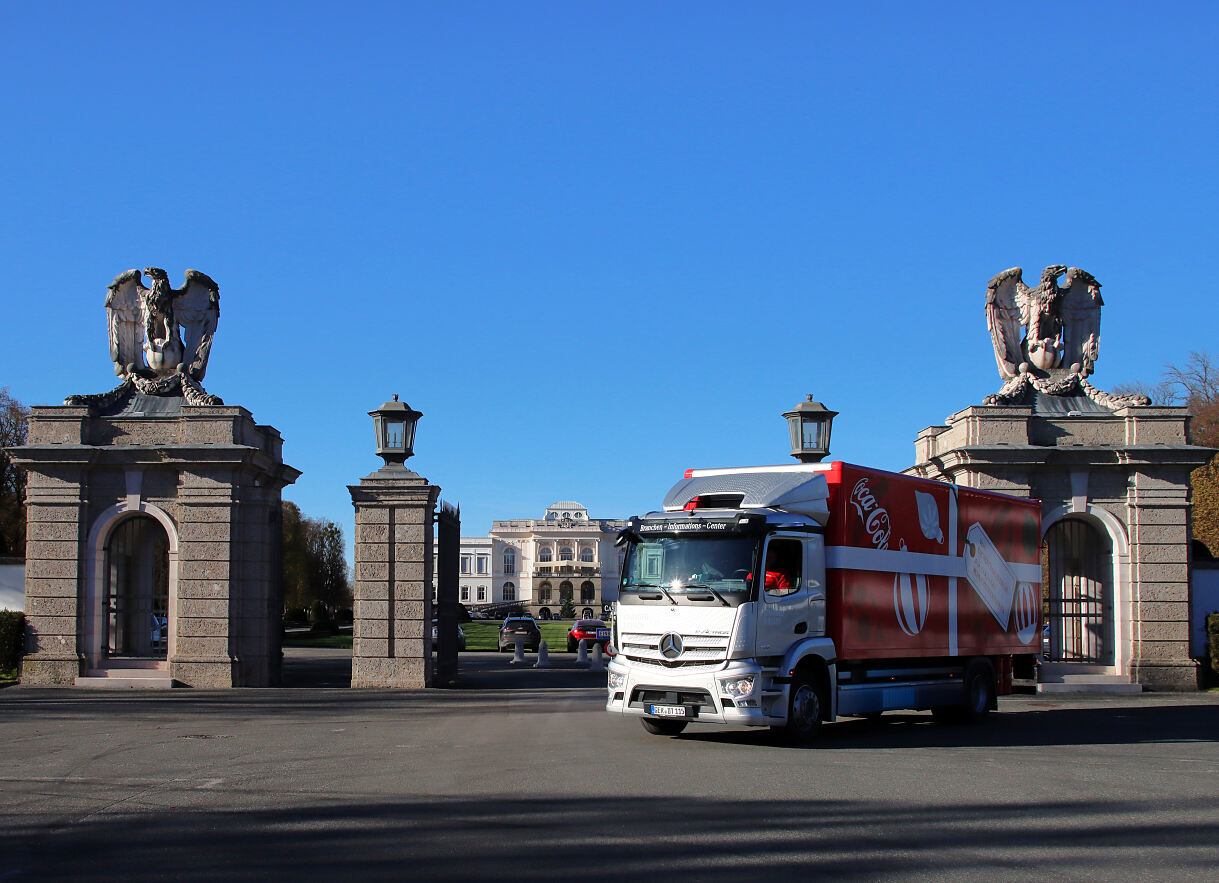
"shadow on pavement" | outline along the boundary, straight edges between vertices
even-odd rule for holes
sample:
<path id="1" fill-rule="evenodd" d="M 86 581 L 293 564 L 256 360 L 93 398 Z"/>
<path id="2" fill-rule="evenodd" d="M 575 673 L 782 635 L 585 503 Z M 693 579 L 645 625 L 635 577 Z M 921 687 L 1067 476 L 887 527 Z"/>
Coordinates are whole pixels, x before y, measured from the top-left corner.
<path id="1" fill-rule="evenodd" d="M 533 668 L 537 655 L 526 653 L 526 663 L 513 665 L 511 654 L 473 651 L 459 654 L 459 672 L 455 690 L 539 690 L 589 687 L 604 688 L 605 672 L 591 672 L 588 666 L 576 666 L 574 654 L 551 654 L 550 667 L 543 669 Z M 351 651 L 345 650 L 285 647 L 283 671 L 283 686 L 289 688 L 337 688 L 350 687 L 352 668 Z"/>
<path id="2" fill-rule="evenodd" d="M 808 798 L 783 801 L 674 796 L 640 799 L 599 795 L 593 815 L 587 795 L 524 796 L 495 794 L 392 800 L 357 795 L 308 797 L 296 805 L 279 808 L 211 809 L 181 808 L 140 815 L 137 830 L 131 813 L 115 811 L 93 815 L 65 829 L 21 817 L 0 833 L 0 877 L 16 880 L 51 879 L 98 880 L 171 878 L 185 881 L 295 879 L 459 879 L 536 880 L 569 878 L 577 855 L 581 880 L 663 873 L 677 879 L 739 880 L 765 876 L 865 879 L 980 879 L 994 875 L 1027 879 L 1127 879 L 1134 868 L 1151 868 L 1169 861 L 1177 874 L 1192 868 L 1201 879 L 1212 873 L 1219 858 L 1219 827 L 1211 800 L 1196 798 L 1141 800 L 974 801 L 955 805 L 910 804 L 897 799 L 867 801 L 818 793 L 811 779 Z"/>

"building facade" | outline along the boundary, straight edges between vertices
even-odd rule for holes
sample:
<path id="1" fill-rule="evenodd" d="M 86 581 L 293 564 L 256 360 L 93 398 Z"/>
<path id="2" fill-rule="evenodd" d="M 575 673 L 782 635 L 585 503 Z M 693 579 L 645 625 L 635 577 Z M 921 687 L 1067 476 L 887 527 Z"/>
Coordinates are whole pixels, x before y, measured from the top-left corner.
<path id="1" fill-rule="evenodd" d="M 459 601 L 474 613 L 483 608 L 494 612 L 516 603 L 537 619 L 560 618 L 565 600 L 570 599 L 576 617 L 601 617 L 609 613 L 609 605 L 616 600 L 622 553 L 614 546 L 617 534 L 627 522 L 622 519 L 591 519 L 586 507 L 575 501 L 558 501 L 549 507 L 541 518 L 495 520 L 487 537 L 462 537 Z"/>

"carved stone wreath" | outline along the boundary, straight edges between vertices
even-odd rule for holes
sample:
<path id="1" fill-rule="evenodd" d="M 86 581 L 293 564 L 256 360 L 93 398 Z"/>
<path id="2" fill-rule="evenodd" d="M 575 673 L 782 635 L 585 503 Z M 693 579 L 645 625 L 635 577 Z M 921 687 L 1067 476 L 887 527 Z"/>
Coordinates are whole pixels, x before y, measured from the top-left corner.
<path id="1" fill-rule="evenodd" d="M 184 374 L 176 374 L 165 378 L 147 379 L 132 375 L 127 376 L 120 385 L 105 393 L 67 396 L 63 405 L 89 408 L 93 410 L 108 410 L 136 393 L 157 397 L 181 395 L 187 405 L 202 406 L 220 406 L 224 404 L 221 398 L 209 393 L 195 380 Z"/>
<path id="2" fill-rule="evenodd" d="M 1031 388 L 1048 395 L 1067 396 L 1083 394 L 1092 401 L 1111 410 L 1132 406 L 1146 406 L 1151 404 L 1150 398 L 1143 394 L 1120 395 L 1111 394 L 1092 386 L 1081 373 L 1073 373 L 1057 377 L 1041 378 L 1025 372 L 1009 380 L 997 393 L 987 396 L 982 403 L 989 406 L 1018 406 L 1022 404 Z"/>

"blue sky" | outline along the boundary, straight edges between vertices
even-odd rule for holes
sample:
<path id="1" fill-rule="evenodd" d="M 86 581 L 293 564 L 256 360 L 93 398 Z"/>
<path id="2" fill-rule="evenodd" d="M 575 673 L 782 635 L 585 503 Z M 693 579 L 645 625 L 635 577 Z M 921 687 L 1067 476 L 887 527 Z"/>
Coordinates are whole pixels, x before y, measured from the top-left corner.
<path id="1" fill-rule="evenodd" d="M 789 448 L 780 414 L 810 392 L 836 410 L 834 457 L 896 470 L 911 464 L 916 433 L 999 388 L 982 309 L 987 279 L 1018 264 L 1030 282 L 1051 262 L 1084 267 L 1102 280 L 1106 305 L 1096 385 L 1158 379 L 1165 363 L 1216 344 L 1216 3 L 313 3 L 1 4 L 0 177 L 0 271 L 7 287 L 0 384 L 31 405 L 112 387 L 103 302 L 107 282 L 127 267 L 163 266 L 177 285 L 188 267 L 208 272 L 221 286 L 222 313 L 206 387 L 284 434 L 286 460 L 305 474 L 284 496 L 351 529 L 349 484 L 376 468 L 368 412 L 395 393 L 423 412 L 412 466 L 463 508 L 463 534 L 484 534 L 492 518 L 537 515 L 558 498 L 582 501 L 596 518 L 653 509 L 685 467 L 784 462 Z"/>

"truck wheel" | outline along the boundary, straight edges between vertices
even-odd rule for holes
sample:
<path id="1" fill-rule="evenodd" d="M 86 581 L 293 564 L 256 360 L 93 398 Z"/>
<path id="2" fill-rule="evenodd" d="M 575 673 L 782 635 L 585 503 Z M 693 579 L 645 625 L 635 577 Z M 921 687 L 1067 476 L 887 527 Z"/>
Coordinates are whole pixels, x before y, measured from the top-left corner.
<path id="1" fill-rule="evenodd" d="M 645 718 L 641 718 L 641 723 L 644 729 L 649 733 L 654 735 L 671 736 L 675 736 L 681 733 L 687 727 L 687 722 L 683 721 L 665 720 L 660 720 Z"/>
<path id="2" fill-rule="evenodd" d="M 783 730 L 783 735 L 788 742 L 795 745 L 806 745 L 815 741 L 820 732 L 825 706 L 824 693 L 819 683 L 812 677 L 806 675 L 792 682 L 789 698 L 788 713 L 788 721 Z"/>
<path id="3" fill-rule="evenodd" d="M 974 661 L 967 666 L 963 680 L 964 702 L 959 705 L 933 709 L 933 715 L 936 719 L 951 723 L 974 724 L 982 721 L 994 705 L 996 692 L 994 670 L 987 661 Z"/>

